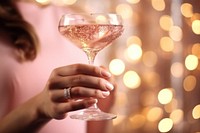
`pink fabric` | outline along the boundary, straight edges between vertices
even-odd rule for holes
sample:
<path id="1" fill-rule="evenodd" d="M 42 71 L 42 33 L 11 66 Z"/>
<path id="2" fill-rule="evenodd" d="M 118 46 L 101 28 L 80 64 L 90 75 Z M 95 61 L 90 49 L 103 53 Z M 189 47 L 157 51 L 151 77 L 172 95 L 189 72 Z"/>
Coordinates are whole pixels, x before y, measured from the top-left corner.
<path id="1" fill-rule="evenodd" d="M 12 108 L 17 106 L 36 94 L 43 90 L 47 80 L 48 80 L 49 76 L 53 69 L 62 66 L 75 63 L 86 63 L 87 61 L 86 55 L 79 49 L 75 46 L 67 41 L 64 37 L 62 37 L 58 31 L 58 21 L 62 14 L 70 11 L 63 7 L 64 8 L 57 7 L 52 5 L 44 8 L 41 8 L 36 5 L 28 3 L 23 3 L 21 2 L 17 4 L 19 8 L 23 14 L 24 18 L 32 24 L 36 30 L 40 39 L 41 45 L 40 52 L 37 57 L 33 62 L 26 62 L 22 64 L 16 61 L 13 53 L 14 49 L 8 46 L 9 42 L 0 34 L 0 118 Z M 74 120 L 67 118 L 63 120 L 53 120 L 44 127 L 39 133 L 85 133 L 86 123 L 78 120 Z"/>

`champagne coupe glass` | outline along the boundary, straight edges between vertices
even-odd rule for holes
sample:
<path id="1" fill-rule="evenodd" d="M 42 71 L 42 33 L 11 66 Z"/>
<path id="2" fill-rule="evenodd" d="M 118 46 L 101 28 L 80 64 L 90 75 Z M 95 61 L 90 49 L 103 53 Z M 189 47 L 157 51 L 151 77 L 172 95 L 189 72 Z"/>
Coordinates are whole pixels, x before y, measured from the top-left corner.
<path id="1" fill-rule="evenodd" d="M 75 14 L 64 14 L 61 18 L 59 24 L 59 31 L 64 37 L 68 39 L 72 42 L 79 48 L 83 50 L 86 54 L 87 55 L 89 64 L 93 64 L 94 62 L 95 57 L 100 50 L 101 50 L 108 45 L 114 40 L 119 37 L 122 33 L 123 32 L 122 19 L 119 15 L 112 13 L 79 13 Z M 98 108 L 96 104 L 84 110 L 80 112 L 81 113 L 71 115 L 70 118 L 74 119 L 89 120 L 87 121 L 94 120 L 107 120 L 116 118 L 116 115 L 103 112 Z"/>

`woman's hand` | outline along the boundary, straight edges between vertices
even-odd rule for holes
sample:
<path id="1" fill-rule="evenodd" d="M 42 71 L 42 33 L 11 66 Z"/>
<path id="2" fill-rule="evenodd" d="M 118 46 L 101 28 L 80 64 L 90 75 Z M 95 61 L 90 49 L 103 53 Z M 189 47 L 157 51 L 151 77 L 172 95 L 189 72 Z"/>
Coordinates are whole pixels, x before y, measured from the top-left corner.
<path id="1" fill-rule="evenodd" d="M 75 65 L 71 65 L 58 68 L 53 71 L 48 81 L 44 90 L 39 94 L 40 100 L 39 108 L 39 112 L 43 117 L 48 118 L 62 119 L 66 117 L 66 113 L 70 111 L 73 111 L 86 108 L 96 103 L 97 99 L 101 98 L 105 98 L 110 95 L 110 91 L 114 89 L 114 87 L 109 81 L 111 77 L 111 74 L 103 68 L 95 66 L 83 64 L 73 64 Z M 64 88 L 71 88 L 70 91 L 71 99 L 66 99 L 64 96 Z M 83 100 L 76 101 L 76 99 L 81 99 Z"/>
<path id="2" fill-rule="evenodd" d="M 109 82 L 112 75 L 104 69 L 100 67 L 90 65 L 82 64 L 75 64 L 73 65 L 66 66 L 59 68 L 55 69 L 51 74 L 49 79 L 43 91 L 30 99 L 23 104 L 19 106 L 13 110 L 3 118 L 0 122 L 0 132 L 8 133 L 17 132 L 36 132 L 47 123 L 52 119 L 63 119 L 67 116 L 67 112 L 73 111 L 86 108 L 96 103 L 96 99 L 102 98 L 106 98 L 110 93 L 110 92 L 115 87 Z M 70 94 L 71 98 L 67 100 L 64 94 L 64 88 L 70 88 Z M 76 99 L 81 99 L 83 100 L 76 101 Z"/>

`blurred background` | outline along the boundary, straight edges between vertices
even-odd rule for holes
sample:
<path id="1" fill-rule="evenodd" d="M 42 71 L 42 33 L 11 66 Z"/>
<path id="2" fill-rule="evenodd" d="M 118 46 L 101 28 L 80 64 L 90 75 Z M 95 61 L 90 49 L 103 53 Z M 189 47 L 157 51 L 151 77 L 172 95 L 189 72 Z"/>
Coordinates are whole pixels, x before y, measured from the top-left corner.
<path id="1" fill-rule="evenodd" d="M 157 133 L 161 132 L 174 133 L 200 133 L 200 67 L 199 63 L 200 55 L 200 0 L 50 0 L 36 0 L 38 3 L 46 5 L 51 3 L 73 9 L 76 12 L 111 12 L 120 14 L 123 18 L 124 30 L 124 34 L 120 37 L 111 45 L 99 53 L 98 57 L 109 69 L 116 78 L 118 84 L 117 97 L 113 110 L 118 116 L 108 128 L 108 133 Z"/>

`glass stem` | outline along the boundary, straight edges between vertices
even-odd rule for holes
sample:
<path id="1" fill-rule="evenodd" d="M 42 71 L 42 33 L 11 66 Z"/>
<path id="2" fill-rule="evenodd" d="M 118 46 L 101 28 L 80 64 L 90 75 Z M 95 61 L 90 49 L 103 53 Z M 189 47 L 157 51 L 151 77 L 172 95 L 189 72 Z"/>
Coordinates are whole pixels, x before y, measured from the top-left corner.
<path id="1" fill-rule="evenodd" d="M 90 65 L 94 65 L 94 61 L 97 53 L 93 51 L 86 51 L 87 56 L 88 60 L 88 62 Z"/>
<path id="2" fill-rule="evenodd" d="M 96 56 L 98 52 L 97 50 L 89 49 L 83 51 L 86 53 L 88 59 L 88 63 L 91 65 L 94 65 L 94 61 Z M 91 109 L 98 109 L 97 103 L 95 104 L 88 108 Z"/>

